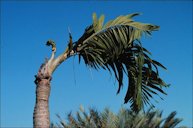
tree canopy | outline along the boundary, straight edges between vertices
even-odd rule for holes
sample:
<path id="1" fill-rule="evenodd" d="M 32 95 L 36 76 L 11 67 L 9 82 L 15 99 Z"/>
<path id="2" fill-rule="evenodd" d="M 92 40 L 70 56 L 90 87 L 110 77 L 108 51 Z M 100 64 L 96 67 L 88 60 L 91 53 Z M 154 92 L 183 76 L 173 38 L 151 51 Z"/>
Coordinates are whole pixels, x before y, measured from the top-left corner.
<path id="1" fill-rule="evenodd" d="M 159 30 L 159 26 L 151 24 L 143 23 L 139 22 L 135 22 L 132 18 L 139 15 L 139 13 L 135 13 L 124 16 L 120 16 L 113 20 L 108 21 L 104 26 L 104 15 L 101 15 L 98 19 L 96 14 L 93 12 L 93 23 L 85 29 L 85 31 L 78 41 L 75 42 L 73 46 L 73 51 L 78 54 L 79 60 L 83 59 L 86 65 L 97 70 L 101 68 L 105 69 L 114 74 L 118 82 L 118 88 L 117 93 L 119 93 L 123 84 L 123 80 L 124 74 L 128 79 L 128 87 L 127 92 L 125 96 L 124 103 L 130 102 L 132 110 L 137 111 L 141 110 L 145 104 L 153 105 L 150 102 L 150 98 L 153 98 L 152 94 L 159 95 L 159 93 L 166 94 L 162 88 L 163 87 L 169 87 L 159 76 L 158 67 L 166 69 L 162 64 L 157 61 L 150 58 L 151 53 L 141 45 L 143 44 L 139 41 L 144 34 L 150 36 L 153 31 Z"/>
<path id="2" fill-rule="evenodd" d="M 141 111 L 137 113 L 134 112 L 129 109 L 121 108 L 118 113 L 113 113 L 110 109 L 106 108 L 101 112 L 93 108 L 90 108 L 87 113 L 87 111 L 81 106 L 79 111 L 77 111 L 75 115 L 71 113 L 70 112 L 65 120 L 60 117 L 60 115 L 56 114 L 59 119 L 59 125 L 58 123 L 54 124 L 52 122 L 51 128 L 145 128 L 175 128 L 182 120 L 181 118 L 177 118 L 176 116 L 176 112 L 175 111 L 170 113 L 167 117 L 163 118 L 163 113 L 157 110 L 154 110 L 150 109 L 146 112 Z M 184 126 L 177 126 L 181 128 L 187 128 Z"/>

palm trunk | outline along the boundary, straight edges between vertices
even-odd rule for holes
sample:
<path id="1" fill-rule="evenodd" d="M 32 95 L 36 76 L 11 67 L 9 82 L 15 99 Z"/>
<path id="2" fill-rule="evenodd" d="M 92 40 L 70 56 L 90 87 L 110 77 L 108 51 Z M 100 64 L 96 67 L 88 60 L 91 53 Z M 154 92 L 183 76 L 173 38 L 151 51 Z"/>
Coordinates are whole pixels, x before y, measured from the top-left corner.
<path id="1" fill-rule="evenodd" d="M 50 127 L 49 104 L 50 86 L 51 76 L 56 68 L 69 57 L 74 55 L 75 54 L 73 50 L 68 47 L 66 49 L 63 53 L 56 58 L 54 58 L 56 50 L 56 46 L 54 42 L 50 40 L 50 41 L 47 42 L 48 47 L 50 44 L 52 47 L 52 53 L 51 58 L 44 63 L 40 68 L 37 75 L 34 77 L 36 77 L 35 81 L 36 87 L 36 101 L 34 109 L 33 118 L 33 127 L 36 128 L 48 128 Z M 71 39 L 69 43 L 70 44 L 72 44 L 72 39 L 70 38 Z"/>
<path id="2" fill-rule="evenodd" d="M 33 118 L 33 124 L 34 128 L 49 128 L 50 126 L 49 108 L 49 101 L 50 89 L 50 85 L 51 77 L 48 72 L 47 63 L 41 66 L 39 71 L 36 77 L 35 84 L 36 82 L 36 101 L 34 109 Z"/>

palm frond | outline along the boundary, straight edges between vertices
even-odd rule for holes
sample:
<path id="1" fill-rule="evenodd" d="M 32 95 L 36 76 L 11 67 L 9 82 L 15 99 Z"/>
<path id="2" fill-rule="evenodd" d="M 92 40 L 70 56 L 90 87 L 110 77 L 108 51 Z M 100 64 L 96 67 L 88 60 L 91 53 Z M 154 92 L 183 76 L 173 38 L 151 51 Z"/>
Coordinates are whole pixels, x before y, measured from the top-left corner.
<path id="1" fill-rule="evenodd" d="M 176 118 L 175 119 L 176 112 L 171 112 L 173 113 L 169 113 L 171 114 L 166 118 L 164 123 L 162 127 L 164 128 L 168 127 L 173 128 L 177 127 L 175 126 L 182 121 L 182 119 Z"/>
<path id="2" fill-rule="evenodd" d="M 75 43 L 73 50 L 78 53 L 80 58 L 82 57 L 86 65 L 95 69 L 99 69 L 102 68 L 111 72 L 113 72 L 118 82 L 118 89 L 117 93 L 119 93 L 123 85 L 123 78 L 125 73 L 128 77 L 129 83 L 127 92 L 125 98 L 125 104 L 129 101 L 131 102 L 131 108 L 136 111 L 142 110 L 144 104 L 149 104 L 149 97 L 152 98 L 152 94 L 156 94 L 155 90 L 164 94 L 167 94 L 162 90 L 162 86 L 166 87 L 167 86 L 163 80 L 159 77 L 158 68 L 159 67 L 166 69 L 162 64 L 154 60 L 153 60 L 148 56 L 152 54 L 148 50 L 144 48 L 140 42 L 140 38 L 145 34 L 150 35 L 152 31 L 158 30 L 159 26 L 137 22 L 131 19 L 136 16 L 140 14 L 136 13 L 124 16 L 120 16 L 115 19 L 110 21 L 103 25 L 104 19 L 104 15 L 100 16 L 98 20 L 95 12 L 93 15 L 93 24 L 86 28 L 84 33 L 80 39 Z"/>
<path id="3" fill-rule="evenodd" d="M 183 120 L 179 118 L 174 117 L 176 116 L 176 112 L 172 112 L 170 115 L 165 118 L 163 118 L 162 114 L 163 113 L 157 110 L 153 110 L 151 107 L 146 113 L 141 111 L 137 113 L 134 112 L 129 109 L 121 108 L 118 113 L 113 113 L 110 109 L 106 108 L 101 112 L 91 108 L 87 114 L 85 115 L 90 116 L 90 120 L 86 120 L 86 116 L 80 116 L 84 114 L 80 111 L 76 112 L 80 114 L 75 116 L 71 114 L 71 117 L 68 116 L 68 120 L 64 122 L 65 121 L 60 121 L 63 119 L 59 118 L 59 120 L 61 125 L 55 126 L 52 123 L 52 128 L 172 128 L 177 127 L 177 125 Z M 84 123 L 81 122 L 83 121 Z"/>

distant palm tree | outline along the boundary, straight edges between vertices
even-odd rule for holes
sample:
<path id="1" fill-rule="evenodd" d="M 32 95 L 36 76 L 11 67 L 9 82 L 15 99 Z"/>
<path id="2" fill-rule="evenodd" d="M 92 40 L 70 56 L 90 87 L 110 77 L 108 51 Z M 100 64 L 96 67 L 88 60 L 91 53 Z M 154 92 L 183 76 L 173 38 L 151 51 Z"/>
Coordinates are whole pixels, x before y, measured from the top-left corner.
<path id="1" fill-rule="evenodd" d="M 51 77 L 56 68 L 63 62 L 68 58 L 75 55 L 79 55 L 79 61 L 82 57 L 87 66 L 96 69 L 102 68 L 109 71 L 114 73 L 119 85 L 117 93 L 119 93 L 123 85 L 123 77 L 125 73 L 128 78 L 129 83 L 127 92 L 124 101 L 125 103 L 130 102 L 132 110 L 137 112 L 141 110 L 145 104 L 151 104 L 149 101 L 153 94 L 158 95 L 157 91 L 166 94 L 161 88 L 169 86 L 159 77 L 158 69 L 157 65 L 165 69 L 166 69 L 163 65 L 149 57 L 151 53 L 143 47 L 140 42 L 140 38 L 144 35 L 151 35 L 151 32 L 159 29 L 159 26 L 132 21 L 132 17 L 139 15 L 138 13 L 118 17 L 114 20 L 112 20 L 103 25 L 104 19 L 104 14 L 98 20 L 95 12 L 93 15 L 93 23 L 85 29 L 84 33 L 79 40 L 73 43 L 71 34 L 70 32 L 69 38 L 70 36 L 69 43 L 66 49 L 62 54 L 55 58 L 56 46 L 54 42 L 50 39 L 47 43 L 48 46 L 52 46 L 52 54 L 50 59 L 45 61 L 40 68 L 36 76 L 36 104 L 35 104 L 33 120 L 35 128 L 43 127 L 45 128 L 49 128 L 50 123 L 49 114 L 49 110 L 48 103 L 49 105 L 50 85 Z"/>
<path id="2" fill-rule="evenodd" d="M 97 110 L 91 108 L 87 114 L 84 109 L 80 107 L 80 111 L 76 111 L 76 116 L 74 116 L 70 113 L 69 115 L 68 113 L 67 121 L 62 120 L 60 116 L 58 115 L 57 115 L 59 119 L 60 123 L 55 125 L 53 124 L 52 123 L 51 128 L 174 128 L 183 120 L 175 117 L 176 113 L 177 112 L 173 112 L 170 114 L 165 118 L 162 117 L 162 112 L 153 110 L 154 109 L 150 109 L 146 112 L 140 112 L 136 113 L 128 109 L 123 108 L 119 109 L 121 110 L 116 114 L 112 112 L 107 108 L 102 112 L 98 112 Z M 186 127 L 182 126 L 179 128 L 184 128 Z"/>

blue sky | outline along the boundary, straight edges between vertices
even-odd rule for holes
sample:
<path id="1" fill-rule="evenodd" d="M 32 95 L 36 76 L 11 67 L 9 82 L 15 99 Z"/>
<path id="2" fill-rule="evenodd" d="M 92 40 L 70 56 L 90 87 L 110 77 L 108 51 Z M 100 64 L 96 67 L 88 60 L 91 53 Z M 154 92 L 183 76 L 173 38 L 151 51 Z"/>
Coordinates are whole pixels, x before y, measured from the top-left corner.
<path id="1" fill-rule="evenodd" d="M 162 96 L 165 100 L 161 100 L 155 96 L 159 103 L 154 103 L 157 109 L 163 110 L 164 117 L 173 111 L 177 111 L 177 116 L 184 119 L 180 125 L 192 126 L 192 2 L 174 1 L 166 2 L 162 1 L 134 2 L 124 1 L 120 2 L 110 1 L 105 2 L 99 1 L 89 2 L 77 1 L 69 2 L 61 1 L 54 2 L 50 1 L 44 2 L 37 2 L 33 1 L 27 2 L 22 1 L 18 2 L 11 2 L 1 1 L 1 127 L 32 127 L 32 119 L 33 109 L 35 102 L 35 91 L 34 76 L 37 72 L 39 67 L 46 57 L 50 57 L 50 48 L 45 46 L 45 42 L 49 39 L 53 39 L 57 45 L 57 55 L 63 52 L 67 44 L 68 38 L 68 27 L 70 27 L 74 40 L 77 40 L 82 34 L 85 28 L 92 23 L 92 13 L 95 12 L 99 15 L 105 14 L 105 22 L 118 16 L 136 12 L 141 12 L 143 15 L 136 17 L 135 20 L 138 21 L 160 25 L 160 30 L 153 33 L 152 38 L 142 38 L 143 45 L 153 53 L 152 58 L 158 60 L 168 68 L 168 71 L 160 70 L 160 73 L 166 82 L 171 84 L 170 88 L 166 89 L 168 96 Z M 115 112 L 121 107 L 129 107 L 129 104 L 123 105 L 124 97 L 127 87 L 127 81 L 124 82 L 125 85 L 120 94 L 116 96 L 117 86 L 114 77 L 110 75 L 107 71 L 101 70 L 100 71 L 90 70 L 84 65 L 83 60 L 79 65 L 77 57 L 72 57 L 61 65 L 55 72 L 53 76 L 51 89 L 50 104 L 51 121 L 58 122 L 55 114 L 59 113 L 64 119 L 70 111 L 75 112 L 81 104 L 86 108 L 90 107 L 94 107 L 101 110 L 107 106 Z"/>

